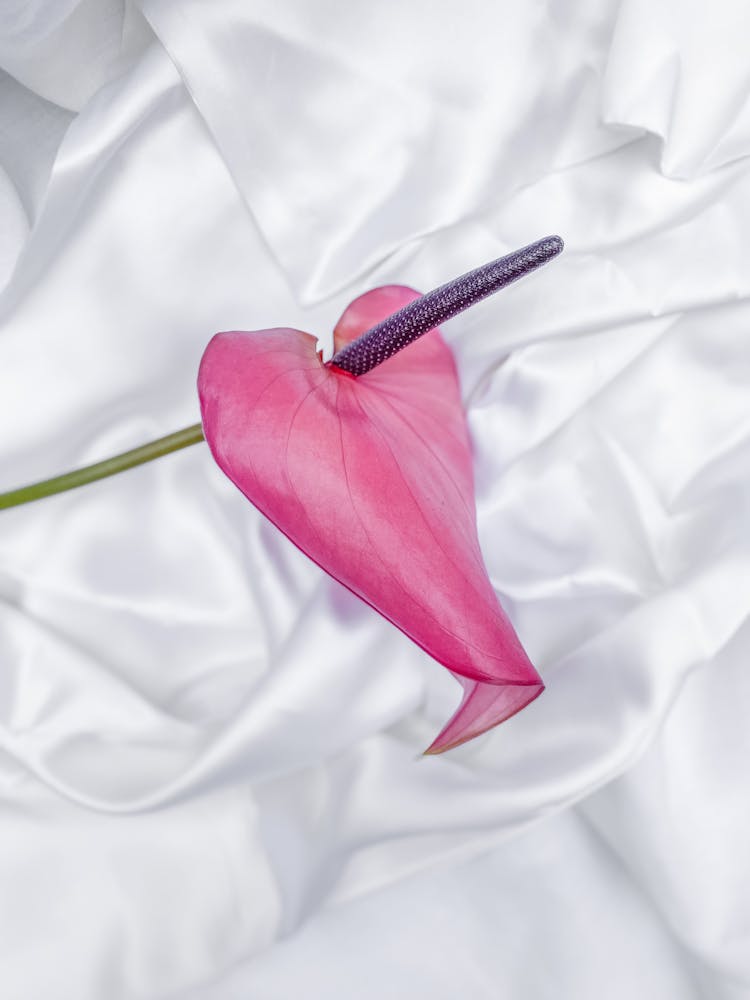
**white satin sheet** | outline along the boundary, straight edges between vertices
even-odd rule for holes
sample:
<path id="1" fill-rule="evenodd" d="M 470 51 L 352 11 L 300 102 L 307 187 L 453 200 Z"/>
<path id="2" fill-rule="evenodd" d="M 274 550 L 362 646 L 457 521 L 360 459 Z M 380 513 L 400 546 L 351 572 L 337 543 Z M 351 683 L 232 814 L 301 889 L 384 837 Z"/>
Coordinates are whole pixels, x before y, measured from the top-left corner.
<path id="1" fill-rule="evenodd" d="M 287 1000 L 291 997 L 569 1000 L 738 1000 L 750 996 L 750 480 L 750 10 L 744 0 L 487 2 L 275 3 L 270 0 L 4 0 L 0 14 L 0 474 L 3 489 L 105 457 L 198 420 L 195 377 L 201 351 L 214 331 L 294 325 L 329 340 L 345 303 L 371 286 L 394 281 L 424 289 L 551 232 L 567 241 L 560 260 L 445 326 L 459 369 L 475 451 L 480 537 L 492 581 L 548 686 L 544 696 L 494 732 L 438 759 L 418 756 L 456 705 L 460 689 L 442 668 L 293 549 L 220 474 L 203 445 L 69 494 L 0 514 L 0 981 L 7 1000 Z"/>

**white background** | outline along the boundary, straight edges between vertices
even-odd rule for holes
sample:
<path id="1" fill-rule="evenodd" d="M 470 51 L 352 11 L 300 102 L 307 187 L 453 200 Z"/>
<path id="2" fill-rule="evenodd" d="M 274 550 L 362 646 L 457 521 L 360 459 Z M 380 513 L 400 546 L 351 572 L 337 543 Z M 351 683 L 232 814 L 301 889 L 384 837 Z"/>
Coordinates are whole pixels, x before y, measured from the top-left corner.
<path id="1" fill-rule="evenodd" d="M 567 242 L 563 258 L 445 326 L 457 359 L 475 452 L 480 538 L 493 584 L 548 686 L 544 696 L 493 733 L 439 759 L 419 757 L 460 697 L 451 676 L 289 546 L 222 476 L 203 445 L 94 486 L 0 515 L 0 972 L 3 1000 L 287 1000 L 292 997 L 517 1000 L 739 1000 L 750 995 L 750 675 L 750 58 L 750 10 L 744 0 L 631 0 L 300 2 L 261 0 L 1 0 L 0 26 L 0 489 L 93 461 L 198 420 L 195 376 L 202 349 L 216 330 L 298 325 L 328 343 L 339 312 L 362 290 L 393 281 L 426 289 L 541 236 L 558 232 Z"/>

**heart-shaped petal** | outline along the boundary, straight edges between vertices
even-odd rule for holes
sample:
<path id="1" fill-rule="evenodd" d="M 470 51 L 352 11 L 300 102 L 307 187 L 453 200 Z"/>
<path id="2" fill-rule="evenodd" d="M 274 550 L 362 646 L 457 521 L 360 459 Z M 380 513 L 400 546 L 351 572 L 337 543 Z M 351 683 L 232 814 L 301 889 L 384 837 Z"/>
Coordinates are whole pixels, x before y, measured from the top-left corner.
<path id="1" fill-rule="evenodd" d="M 253 504 L 314 561 L 397 626 L 458 678 L 464 687 L 463 702 L 427 752 L 440 752 L 470 739 L 514 714 L 540 694 L 544 685 L 523 650 L 490 585 L 477 538 L 470 445 L 452 353 L 436 329 L 359 378 L 320 361 L 312 335 L 291 329 L 220 333 L 210 341 L 201 363 L 198 385 L 205 436 L 217 463 Z M 335 330 L 336 350 L 419 295 L 402 286 L 387 286 L 362 295 L 348 307 Z"/>

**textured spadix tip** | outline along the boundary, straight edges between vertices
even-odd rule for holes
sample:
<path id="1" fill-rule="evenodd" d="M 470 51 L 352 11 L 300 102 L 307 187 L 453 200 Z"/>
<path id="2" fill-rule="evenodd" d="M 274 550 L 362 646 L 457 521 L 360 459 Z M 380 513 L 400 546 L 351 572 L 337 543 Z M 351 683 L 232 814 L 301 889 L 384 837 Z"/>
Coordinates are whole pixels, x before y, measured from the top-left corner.
<path id="1" fill-rule="evenodd" d="M 546 237 L 510 254 L 475 269 L 414 300 L 367 331 L 336 353 L 328 364 L 357 377 L 365 374 L 432 329 L 553 259 L 562 251 L 564 244 L 558 235 Z"/>
<path id="2" fill-rule="evenodd" d="M 564 240 L 558 235 L 554 235 L 546 238 L 545 242 L 548 246 L 550 256 L 549 260 L 561 253 L 564 248 Z"/>

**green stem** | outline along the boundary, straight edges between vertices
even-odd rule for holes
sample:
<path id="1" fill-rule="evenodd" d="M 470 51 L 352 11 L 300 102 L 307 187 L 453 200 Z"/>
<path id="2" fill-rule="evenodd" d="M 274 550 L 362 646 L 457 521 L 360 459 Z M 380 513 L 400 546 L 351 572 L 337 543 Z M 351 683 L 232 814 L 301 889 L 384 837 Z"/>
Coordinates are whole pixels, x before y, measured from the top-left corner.
<path id="1" fill-rule="evenodd" d="M 199 423 L 155 440 L 147 444 L 77 470 L 0 494 L 0 510 L 31 502 L 58 493 L 73 489 L 103 478 L 108 477 L 204 440 L 202 425 Z"/>

